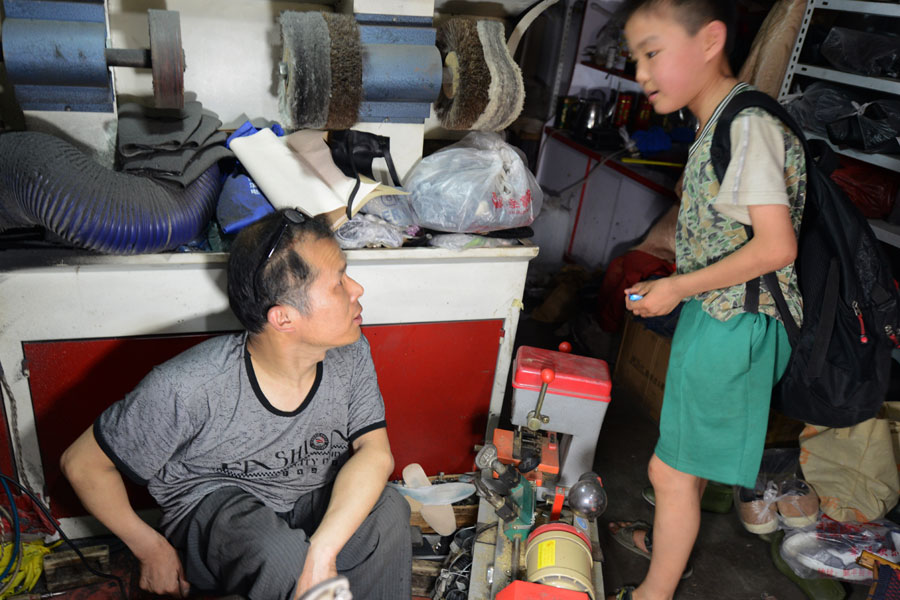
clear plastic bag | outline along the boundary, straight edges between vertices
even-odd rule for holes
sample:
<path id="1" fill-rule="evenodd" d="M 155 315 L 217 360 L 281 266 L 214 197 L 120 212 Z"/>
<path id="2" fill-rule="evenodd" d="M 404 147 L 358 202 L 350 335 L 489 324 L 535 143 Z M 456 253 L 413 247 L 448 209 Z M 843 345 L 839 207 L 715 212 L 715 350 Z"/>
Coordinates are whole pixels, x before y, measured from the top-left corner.
<path id="1" fill-rule="evenodd" d="M 756 484 L 753 489 L 735 486 L 734 499 L 738 516 L 744 527 L 752 533 L 763 535 L 772 533 L 780 529 L 789 530 L 807 528 L 815 524 L 819 515 L 820 502 L 814 488 L 797 475 L 799 468 L 799 452 L 795 449 L 767 449 L 764 454 Z"/>
<path id="2" fill-rule="evenodd" d="M 785 537 L 780 550 L 782 557 L 796 574 L 803 578 L 828 577 L 858 583 L 872 580 L 872 572 L 854 562 L 864 551 L 869 551 L 892 562 L 900 560 L 897 544 L 900 539 L 900 530 L 893 522 L 882 520 L 864 524 L 847 522 L 841 523 L 823 516 L 812 529 L 789 532 Z"/>
<path id="3" fill-rule="evenodd" d="M 518 244 L 517 240 L 500 238 L 493 238 L 477 235 L 459 233 L 455 234 L 434 234 L 429 241 L 430 246 L 454 250 L 461 250 L 475 248 L 493 248 L 513 246 Z"/>
<path id="4" fill-rule="evenodd" d="M 335 236 L 342 249 L 355 249 L 367 247 L 377 247 L 400 248 L 406 240 L 413 235 L 405 228 L 389 223 L 374 215 L 359 214 L 344 224 L 336 231 Z"/>
<path id="5" fill-rule="evenodd" d="M 415 214 L 410 204 L 408 195 L 385 195 L 376 197 L 370 200 L 361 208 L 360 212 L 377 216 L 391 224 L 401 226 L 414 226 L 418 224 Z"/>
<path id="6" fill-rule="evenodd" d="M 410 201 L 420 225 L 435 230 L 456 233 L 471 233 L 486 232 L 530 225 L 540 211 L 543 195 L 520 150 L 508 144 L 496 133 L 472 132 L 460 141 L 423 158 L 410 173 L 404 187 L 410 194 Z"/>
<path id="7" fill-rule="evenodd" d="M 867 76 L 899 78 L 900 74 L 900 38 L 871 32 L 865 32 L 839 27 L 833 27 L 819 48 L 823 57 L 837 69 Z"/>

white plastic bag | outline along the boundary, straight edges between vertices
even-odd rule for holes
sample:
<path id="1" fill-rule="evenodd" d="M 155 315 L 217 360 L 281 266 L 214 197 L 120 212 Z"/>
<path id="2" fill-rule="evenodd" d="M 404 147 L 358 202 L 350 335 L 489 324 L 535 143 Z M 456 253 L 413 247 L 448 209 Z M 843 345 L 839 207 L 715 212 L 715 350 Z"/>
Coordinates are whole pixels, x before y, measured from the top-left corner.
<path id="1" fill-rule="evenodd" d="M 828 577 L 851 582 L 864 582 L 872 580 L 872 572 L 855 562 L 864 550 L 893 562 L 900 560 L 900 554 L 895 546 L 898 530 L 897 525 L 887 520 L 880 520 L 870 523 L 837 522 L 824 516 L 817 523 L 815 529 L 796 530 L 787 534 L 780 549 L 781 555 L 795 573 L 802 578 Z"/>
<path id="2" fill-rule="evenodd" d="M 367 247 L 373 248 L 377 247 L 398 248 L 402 246 L 407 238 L 411 236 L 407 229 L 390 223 L 374 215 L 369 214 L 355 215 L 352 220 L 346 222 L 334 233 L 341 249 L 355 249 Z"/>
<path id="3" fill-rule="evenodd" d="M 486 232 L 530 225 L 540 211 L 543 195 L 534 177 L 527 167 L 521 151 L 503 141 L 499 134 L 486 132 L 472 132 L 460 141 L 423 158 L 410 173 L 404 187 L 410 194 L 410 201 L 421 226 L 435 230 L 456 233 L 471 233 Z"/>

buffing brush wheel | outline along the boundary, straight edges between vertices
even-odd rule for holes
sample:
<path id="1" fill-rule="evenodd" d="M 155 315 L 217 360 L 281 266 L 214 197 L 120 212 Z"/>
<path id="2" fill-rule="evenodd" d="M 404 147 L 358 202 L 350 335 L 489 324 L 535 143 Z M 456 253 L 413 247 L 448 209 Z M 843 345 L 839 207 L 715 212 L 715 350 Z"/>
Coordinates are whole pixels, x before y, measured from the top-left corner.
<path id="1" fill-rule="evenodd" d="M 279 91 L 279 102 L 282 116 L 291 129 L 311 128 L 320 129 L 348 129 L 357 122 L 363 94 L 362 83 L 362 46 L 357 22 L 352 16 L 317 12 L 289 12 L 283 12 L 280 18 L 283 44 L 283 79 Z"/>
<path id="2" fill-rule="evenodd" d="M 437 34 L 437 44 L 444 62 L 445 77 L 441 92 L 435 104 L 436 111 L 444 128 L 452 130 L 478 130 L 495 131 L 507 128 L 520 114 L 524 103 L 524 86 L 521 71 L 508 51 L 503 25 L 500 21 L 452 18 L 439 27 Z"/>

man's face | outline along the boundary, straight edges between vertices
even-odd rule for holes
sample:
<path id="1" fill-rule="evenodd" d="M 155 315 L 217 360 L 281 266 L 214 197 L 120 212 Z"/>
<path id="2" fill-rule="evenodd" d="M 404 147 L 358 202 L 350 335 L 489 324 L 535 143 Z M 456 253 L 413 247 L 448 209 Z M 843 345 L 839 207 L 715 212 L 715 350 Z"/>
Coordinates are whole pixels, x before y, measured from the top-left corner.
<path id="1" fill-rule="evenodd" d="M 362 320 L 359 299 L 363 293 L 363 287 L 347 275 L 346 270 L 347 263 L 344 254 L 334 240 L 328 239 L 302 241 L 296 248 L 311 267 L 314 277 L 307 290 L 308 300 L 306 313 L 300 315 L 298 330 L 304 342 L 316 346 L 331 348 L 351 344 L 359 338 Z"/>

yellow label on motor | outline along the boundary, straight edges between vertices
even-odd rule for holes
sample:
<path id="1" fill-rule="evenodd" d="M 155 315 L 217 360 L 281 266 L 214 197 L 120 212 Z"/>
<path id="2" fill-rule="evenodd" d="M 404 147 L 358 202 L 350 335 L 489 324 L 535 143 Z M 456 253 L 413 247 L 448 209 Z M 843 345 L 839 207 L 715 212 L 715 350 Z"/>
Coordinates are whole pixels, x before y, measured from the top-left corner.
<path id="1" fill-rule="evenodd" d="M 556 565 L 556 540 L 548 540 L 538 544 L 538 556 L 537 569 L 539 570 L 548 567 L 552 567 Z"/>

